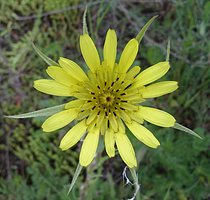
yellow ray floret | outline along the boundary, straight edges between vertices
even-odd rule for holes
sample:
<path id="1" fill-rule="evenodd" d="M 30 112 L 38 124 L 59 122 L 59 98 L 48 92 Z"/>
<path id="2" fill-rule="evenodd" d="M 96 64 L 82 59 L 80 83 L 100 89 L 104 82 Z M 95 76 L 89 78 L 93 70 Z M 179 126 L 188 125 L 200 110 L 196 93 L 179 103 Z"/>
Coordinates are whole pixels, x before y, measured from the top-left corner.
<path id="1" fill-rule="evenodd" d="M 72 77 L 77 80 L 83 82 L 83 81 L 87 81 L 88 80 L 87 76 L 84 72 L 80 67 L 79 65 L 78 65 L 74 62 L 68 59 L 64 58 L 61 57 L 58 62 L 59 62 L 60 65 L 63 69 L 65 71 Z"/>
<path id="2" fill-rule="evenodd" d="M 119 67 L 122 73 L 128 72 L 127 71 L 133 63 L 136 57 L 138 50 L 139 43 L 138 42 L 136 39 L 131 39 L 127 44 L 124 49 L 121 55 L 119 63 Z"/>
<path id="3" fill-rule="evenodd" d="M 159 142 L 151 132 L 146 128 L 138 123 L 134 121 L 130 124 L 126 123 L 126 125 L 130 130 L 136 138 L 148 146 L 152 148 L 157 148 L 160 144 Z"/>
<path id="4" fill-rule="evenodd" d="M 52 95 L 59 96 L 71 96 L 74 90 L 73 89 L 73 88 L 68 87 L 54 80 L 40 79 L 41 80 L 34 81 L 34 88 L 41 92 Z"/>
<path id="5" fill-rule="evenodd" d="M 116 133 L 115 136 L 116 140 L 116 144 L 120 155 L 125 163 L 126 163 L 128 167 L 133 168 L 133 167 L 137 167 L 137 163 L 134 150 L 131 143 L 126 135 L 127 134 L 121 133 Z"/>
<path id="6" fill-rule="evenodd" d="M 60 148 L 63 150 L 66 150 L 70 148 L 76 144 L 82 137 L 85 133 L 87 128 L 87 126 L 85 122 L 85 120 L 82 121 L 78 123 L 69 130 L 62 139 L 60 144 Z"/>
<path id="7" fill-rule="evenodd" d="M 115 153 L 115 146 L 114 148 L 115 142 L 114 131 L 111 129 L 107 129 L 107 130 L 104 136 L 105 142 L 105 148 L 107 153 L 109 157 L 114 157 Z"/>
<path id="8" fill-rule="evenodd" d="M 112 71 L 114 66 L 116 57 L 117 49 L 117 38 L 116 34 L 114 30 L 109 29 L 107 33 L 105 42 L 103 52 L 104 57 L 104 61 L 106 62 L 107 67 L 111 68 L 110 69 L 110 71 Z"/>
<path id="9" fill-rule="evenodd" d="M 140 106 L 139 113 L 142 118 L 149 122 L 158 126 L 165 127 L 170 127 L 174 126 L 175 122 L 176 121 L 174 117 L 168 113 L 158 109 L 147 107 Z"/>
<path id="10" fill-rule="evenodd" d="M 143 71 L 137 76 L 135 82 L 136 80 L 136 85 L 141 86 L 146 85 L 153 82 L 157 80 L 166 74 L 170 67 L 169 62 L 160 62 L 156 64 Z"/>
<path id="11" fill-rule="evenodd" d="M 53 79 L 59 83 L 63 84 L 64 85 L 69 86 L 74 85 L 78 83 L 79 82 L 70 75 L 65 72 L 67 71 L 64 71 L 61 67 L 53 66 L 49 66 L 46 71 L 49 76 Z"/>
<path id="12" fill-rule="evenodd" d="M 78 111 L 74 109 L 68 109 L 55 114 L 50 117 L 46 120 L 45 121 L 42 126 L 43 130 L 43 131 L 48 132 L 54 131 L 59 129 L 62 128 L 67 125 L 71 122 L 77 117 L 78 113 Z"/>
<path id="13" fill-rule="evenodd" d="M 80 36 L 80 48 L 84 59 L 86 63 L 92 72 L 95 72 L 98 66 L 99 67 L 100 65 L 100 59 L 96 48 L 92 40 L 89 36 L 88 34 L 85 34 Z"/>
<path id="14" fill-rule="evenodd" d="M 145 88 L 141 90 L 142 96 L 144 98 L 153 98 L 157 97 L 170 93 L 174 91 L 178 88 L 178 83 L 175 81 L 165 81 L 161 82 L 155 83 L 145 87 Z"/>
<path id="15" fill-rule="evenodd" d="M 88 134 L 85 139 L 82 146 L 81 150 L 80 157 L 79 159 L 82 166 L 88 166 L 92 161 L 95 155 L 98 144 L 99 138 L 99 133 L 100 133 L 98 128 L 93 128 Z"/>

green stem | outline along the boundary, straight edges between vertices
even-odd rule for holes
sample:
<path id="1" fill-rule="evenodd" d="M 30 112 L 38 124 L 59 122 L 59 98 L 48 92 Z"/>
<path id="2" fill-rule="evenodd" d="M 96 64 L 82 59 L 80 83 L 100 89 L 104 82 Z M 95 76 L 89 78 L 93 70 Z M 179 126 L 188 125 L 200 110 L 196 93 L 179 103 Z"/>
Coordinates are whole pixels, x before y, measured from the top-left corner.
<path id="1" fill-rule="evenodd" d="M 140 186 L 138 182 L 138 178 L 136 170 L 136 168 L 129 168 L 133 179 L 134 183 L 133 183 L 135 187 L 135 191 L 133 197 L 130 199 L 128 200 L 134 200 L 137 196 L 138 193 L 140 189 Z"/>

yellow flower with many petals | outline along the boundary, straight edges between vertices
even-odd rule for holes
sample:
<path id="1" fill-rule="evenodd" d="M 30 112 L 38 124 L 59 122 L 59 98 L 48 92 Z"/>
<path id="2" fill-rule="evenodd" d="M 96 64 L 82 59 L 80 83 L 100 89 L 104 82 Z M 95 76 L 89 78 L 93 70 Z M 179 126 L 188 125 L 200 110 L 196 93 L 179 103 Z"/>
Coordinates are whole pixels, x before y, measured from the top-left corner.
<path id="1" fill-rule="evenodd" d="M 174 117 L 164 111 L 149 107 L 141 106 L 141 103 L 148 98 L 155 98 L 172 92 L 176 90 L 178 86 L 176 81 L 164 81 L 150 84 L 159 79 L 166 74 L 170 67 L 169 62 L 160 62 L 140 72 L 140 66 L 131 67 L 136 57 L 140 45 L 136 39 L 131 39 L 124 48 L 118 63 L 116 63 L 117 45 L 117 39 L 116 32 L 110 29 L 107 33 L 103 51 L 103 61 L 101 61 L 97 50 L 92 40 L 88 34 L 84 34 L 80 36 L 80 46 L 82 54 L 86 63 L 90 70 L 86 73 L 76 63 L 71 60 L 64 58 L 59 59 L 59 66 L 49 66 L 46 71 L 52 79 L 43 79 L 34 81 L 34 87 L 38 90 L 44 93 L 57 96 L 72 96 L 74 99 L 65 104 L 65 109 L 49 117 L 42 125 L 43 131 L 48 132 L 58 130 L 75 120 L 78 122 L 65 134 L 60 143 L 61 150 L 67 150 L 77 143 L 84 135 L 85 137 L 82 146 L 79 159 L 82 166 L 88 166 L 93 160 L 97 150 L 99 138 L 104 138 L 105 148 L 109 157 L 115 156 L 115 143 L 122 160 L 131 168 L 136 167 L 137 163 L 135 153 L 131 143 L 126 133 L 126 127 L 131 131 L 136 138 L 148 146 L 156 149 L 160 144 L 154 135 L 146 128 L 143 125 L 144 120 L 162 127 L 172 127 L 175 123 Z"/>

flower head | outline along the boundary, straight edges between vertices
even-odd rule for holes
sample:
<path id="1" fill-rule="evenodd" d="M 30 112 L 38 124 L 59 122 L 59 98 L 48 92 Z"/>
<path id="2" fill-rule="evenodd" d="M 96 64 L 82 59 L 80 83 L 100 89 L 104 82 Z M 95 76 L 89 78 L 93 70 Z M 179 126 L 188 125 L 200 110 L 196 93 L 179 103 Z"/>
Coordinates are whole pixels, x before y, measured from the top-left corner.
<path id="1" fill-rule="evenodd" d="M 178 88 L 177 82 L 173 81 L 166 81 L 150 84 L 159 79 L 166 74 L 170 67 L 169 62 L 160 62 L 141 72 L 139 66 L 131 67 L 137 55 L 139 44 L 136 39 L 131 39 L 126 45 L 121 55 L 119 62 L 116 64 L 117 44 L 117 37 L 115 31 L 110 29 L 107 33 L 103 51 L 103 61 L 101 61 L 96 48 L 92 40 L 88 34 L 84 34 L 80 36 L 80 46 L 83 57 L 90 70 L 86 73 L 76 63 L 71 60 L 64 58 L 59 59 L 59 66 L 49 66 L 46 71 L 52 79 L 42 79 L 34 82 L 34 87 L 38 90 L 47 94 L 58 96 L 72 96 L 74 99 L 65 104 L 65 109 L 51 116 L 43 123 L 42 127 L 45 132 L 49 132 L 57 130 L 76 120 L 77 122 L 65 135 L 61 140 L 60 147 L 64 151 L 75 145 L 85 134 L 85 138 L 81 149 L 80 158 L 80 165 L 85 166 L 90 164 L 95 155 L 100 137 L 104 138 L 106 151 L 109 157 L 115 156 L 115 144 L 123 161 L 131 168 L 136 167 L 137 163 L 134 150 L 131 143 L 126 134 L 126 127 L 131 131 L 136 138 L 148 146 L 156 149 L 160 144 L 153 134 L 146 128 L 143 125 L 144 120 L 159 126 L 166 127 L 170 127 L 174 126 L 175 121 L 174 117 L 164 111 L 149 107 L 141 106 L 141 103 L 147 99 L 161 96 L 172 92 Z"/>

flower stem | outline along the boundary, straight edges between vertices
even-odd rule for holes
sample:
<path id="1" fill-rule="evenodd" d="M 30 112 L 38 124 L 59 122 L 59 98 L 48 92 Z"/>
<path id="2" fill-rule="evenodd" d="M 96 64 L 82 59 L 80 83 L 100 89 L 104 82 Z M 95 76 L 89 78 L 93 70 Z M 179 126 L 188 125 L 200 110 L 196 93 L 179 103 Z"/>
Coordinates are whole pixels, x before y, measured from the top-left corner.
<path id="1" fill-rule="evenodd" d="M 138 182 L 138 174 L 137 176 L 136 168 L 129 168 L 133 179 L 134 183 L 133 183 L 135 187 L 135 191 L 133 197 L 128 200 L 134 200 L 137 196 L 138 193 L 140 189 L 140 186 Z"/>

